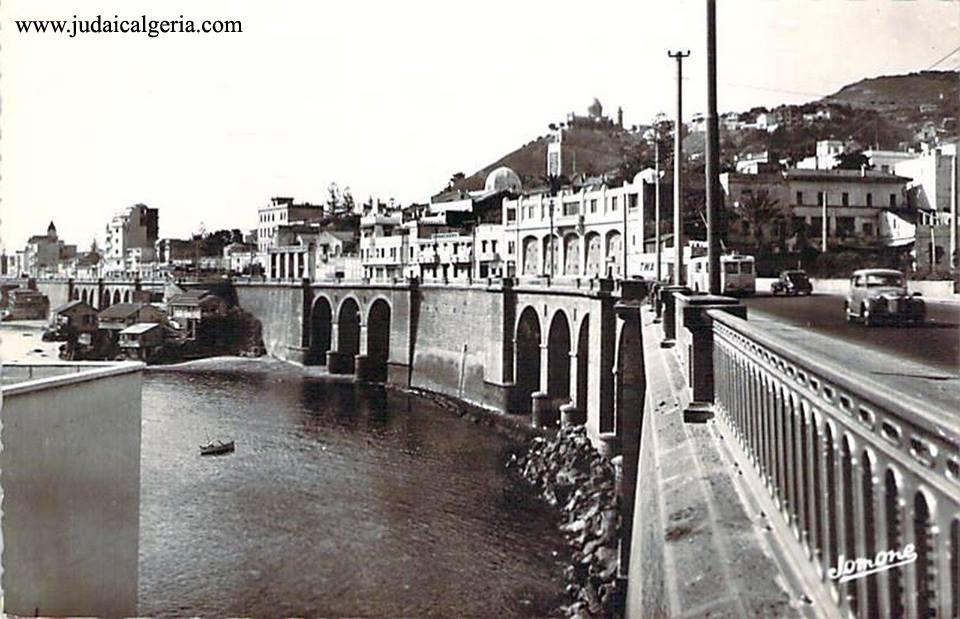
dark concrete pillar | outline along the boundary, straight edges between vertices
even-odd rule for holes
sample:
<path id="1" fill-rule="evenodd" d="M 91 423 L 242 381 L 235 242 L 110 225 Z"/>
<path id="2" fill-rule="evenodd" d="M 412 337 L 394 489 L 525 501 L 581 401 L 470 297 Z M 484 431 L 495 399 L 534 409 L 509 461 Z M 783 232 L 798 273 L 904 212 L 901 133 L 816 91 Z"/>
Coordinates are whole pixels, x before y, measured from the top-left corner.
<path id="1" fill-rule="evenodd" d="M 685 348 L 679 352 L 686 361 L 687 378 L 692 401 L 684 413 L 685 421 L 700 422 L 712 417 L 712 405 L 714 401 L 713 340 L 713 323 L 707 312 L 712 309 L 718 309 L 742 318 L 746 318 L 746 307 L 740 304 L 737 299 L 712 295 L 677 295 L 675 299 L 677 306 L 677 315 L 683 323 L 676 326 L 677 332 L 676 342 Z"/>
<path id="2" fill-rule="evenodd" d="M 643 299 L 646 295 L 646 282 L 639 280 L 627 280 L 622 283 L 622 298 L 614 307 L 620 328 L 617 359 L 617 413 L 616 434 L 620 440 L 622 461 L 622 471 L 618 491 L 622 506 L 621 519 L 623 526 L 619 556 L 619 576 L 625 579 L 628 573 L 638 474 L 638 461 L 640 450 L 640 429 L 643 421 L 646 386 L 646 377 L 643 350 L 641 311 Z"/>
<path id="3" fill-rule="evenodd" d="M 558 412 L 552 399 L 546 391 L 537 391 L 531 395 L 531 422 L 534 427 L 545 427 L 543 426 L 555 427 L 558 422 Z"/>
<path id="4" fill-rule="evenodd" d="M 331 350 L 327 352 L 327 366 L 329 374 L 353 374 L 355 361 L 354 357 L 345 354 L 335 350 Z"/>
<path id="5" fill-rule="evenodd" d="M 354 366 L 357 379 L 367 381 L 376 381 L 378 372 L 368 355 L 362 353 L 354 356 Z"/>
<path id="6" fill-rule="evenodd" d="M 690 289 L 684 286 L 665 286 L 660 289 L 662 308 L 662 314 L 664 339 L 661 343 L 661 347 L 668 347 L 673 345 L 676 337 L 675 302 L 674 295 L 679 294 L 690 294 Z"/>

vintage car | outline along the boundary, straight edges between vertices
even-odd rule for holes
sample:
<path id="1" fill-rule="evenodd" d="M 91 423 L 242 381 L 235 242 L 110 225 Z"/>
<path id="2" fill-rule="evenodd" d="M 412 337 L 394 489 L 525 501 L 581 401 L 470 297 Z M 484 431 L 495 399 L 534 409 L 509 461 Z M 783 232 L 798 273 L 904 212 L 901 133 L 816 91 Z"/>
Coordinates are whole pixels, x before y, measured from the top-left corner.
<path id="1" fill-rule="evenodd" d="M 801 270 L 786 270 L 781 272 L 778 279 L 771 283 L 771 292 L 773 295 L 782 294 L 789 295 L 812 294 L 812 285 L 805 271 Z"/>
<path id="2" fill-rule="evenodd" d="M 925 302 L 920 298 L 920 293 L 909 294 L 903 274 L 899 271 L 888 269 L 862 269 L 854 272 L 851 278 L 849 290 L 845 303 L 846 318 L 850 322 L 858 320 L 866 326 L 870 326 L 883 322 L 922 324 L 925 319 Z"/>

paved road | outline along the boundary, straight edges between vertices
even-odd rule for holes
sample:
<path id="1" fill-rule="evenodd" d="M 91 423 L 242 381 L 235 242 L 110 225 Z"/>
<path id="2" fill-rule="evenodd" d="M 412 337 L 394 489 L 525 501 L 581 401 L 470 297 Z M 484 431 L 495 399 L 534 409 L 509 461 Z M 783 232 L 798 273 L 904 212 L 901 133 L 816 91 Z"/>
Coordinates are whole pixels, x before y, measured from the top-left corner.
<path id="1" fill-rule="evenodd" d="M 763 317 L 810 329 L 821 334 L 870 349 L 884 351 L 898 357 L 911 360 L 954 373 L 960 373 L 960 304 L 928 301 L 927 306 L 928 323 L 918 327 L 880 326 L 868 328 L 856 323 L 850 325 L 845 319 L 842 296 L 814 294 L 808 297 L 774 297 L 762 294 L 745 300 L 750 316 Z"/>

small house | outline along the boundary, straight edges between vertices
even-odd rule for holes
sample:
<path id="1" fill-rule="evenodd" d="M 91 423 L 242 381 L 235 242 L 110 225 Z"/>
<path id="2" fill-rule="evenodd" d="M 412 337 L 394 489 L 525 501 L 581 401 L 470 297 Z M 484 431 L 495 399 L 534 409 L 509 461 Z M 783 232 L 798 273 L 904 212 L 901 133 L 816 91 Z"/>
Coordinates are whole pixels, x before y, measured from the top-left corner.
<path id="1" fill-rule="evenodd" d="M 208 319 L 226 316 L 229 308 L 227 302 L 220 297 L 206 290 L 196 288 L 174 296 L 168 301 L 170 317 L 185 332 L 187 339 L 197 339 L 197 329 L 201 322 Z"/>
<path id="2" fill-rule="evenodd" d="M 51 313 L 50 326 L 54 328 L 65 329 L 75 334 L 95 332 L 98 328 L 99 319 L 97 310 L 87 303 L 80 300 L 73 300 L 53 309 Z"/>
<path id="3" fill-rule="evenodd" d="M 154 306 L 143 303 L 117 303 L 101 311 L 99 315 L 99 329 L 118 332 L 137 323 L 163 323 L 166 319 L 164 313 Z"/>
<path id="4" fill-rule="evenodd" d="M 119 347 L 122 354 L 127 358 L 145 361 L 151 358 L 164 342 L 164 326 L 158 323 L 137 323 L 120 331 L 119 336 Z"/>

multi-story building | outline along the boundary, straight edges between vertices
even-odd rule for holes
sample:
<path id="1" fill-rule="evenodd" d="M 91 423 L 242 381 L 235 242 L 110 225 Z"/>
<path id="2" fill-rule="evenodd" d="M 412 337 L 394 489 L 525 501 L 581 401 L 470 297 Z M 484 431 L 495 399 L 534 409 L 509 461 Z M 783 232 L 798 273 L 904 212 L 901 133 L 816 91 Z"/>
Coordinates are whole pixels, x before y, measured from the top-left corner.
<path id="1" fill-rule="evenodd" d="M 279 227 L 297 223 L 319 223 L 324 220 L 326 213 L 323 206 L 306 203 L 296 203 L 292 197 L 273 197 L 268 205 L 258 208 L 258 216 L 257 241 L 259 253 L 265 258 L 270 249 L 282 244 L 278 239 Z"/>
<path id="2" fill-rule="evenodd" d="M 54 223 L 51 221 L 45 234 L 30 237 L 22 252 L 18 252 L 19 260 L 19 268 L 21 272 L 35 277 L 60 275 L 62 264 L 74 260 L 77 255 L 76 245 L 67 245 L 59 238 Z"/>
<path id="3" fill-rule="evenodd" d="M 143 263 L 155 261 L 155 245 L 158 239 L 159 221 L 159 210 L 142 204 L 136 204 L 116 214 L 106 226 L 106 236 L 103 271 L 105 276 L 129 276 L 138 275 Z"/>
<path id="4" fill-rule="evenodd" d="M 910 205 L 920 212 L 915 250 L 916 263 L 919 268 L 945 268 L 958 263 L 957 244 L 960 207 L 960 168 L 958 164 L 957 141 L 926 149 L 917 157 L 896 163 L 897 174 L 913 178 L 907 187 L 907 200 Z"/>
<path id="5" fill-rule="evenodd" d="M 720 177 L 727 207 L 733 216 L 729 231 L 732 239 L 742 241 L 758 238 L 757 231 L 752 229 L 748 211 L 752 206 L 751 202 L 762 194 L 772 204 L 779 205 L 782 211 L 778 221 L 763 224 L 763 235 L 768 239 L 802 234 L 810 242 L 822 240 L 823 217 L 826 212 L 828 241 L 839 240 L 845 243 L 879 246 L 901 243 L 912 218 L 904 214 L 908 208 L 905 188 L 909 178 L 873 171 L 789 169 L 780 173 L 764 174 L 723 173 Z"/>
<path id="6" fill-rule="evenodd" d="M 522 276 L 613 277 L 630 276 L 631 268 L 643 253 L 645 241 L 645 223 L 654 215 L 650 203 L 654 180 L 651 174 L 640 172 L 631 183 L 611 188 L 601 181 L 577 187 L 563 187 L 553 195 L 548 191 L 538 191 L 503 201 L 503 225 L 502 256 L 505 272 Z"/>
<path id="7" fill-rule="evenodd" d="M 465 280 L 481 277 L 505 275 L 505 263 L 502 259 L 502 204 L 508 198 L 519 194 L 521 187 L 520 178 L 510 168 L 502 167 L 489 172 L 482 190 L 441 195 L 428 205 L 403 209 L 377 203 L 361 219 L 360 255 L 365 277 L 372 279 L 387 279 L 405 277 L 417 277 L 422 279 Z M 563 168 L 558 147 L 548 151 L 548 162 L 556 171 Z"/>

